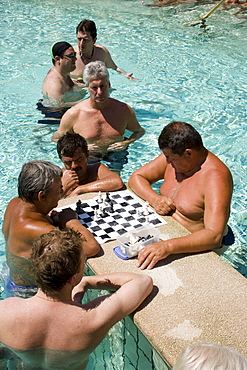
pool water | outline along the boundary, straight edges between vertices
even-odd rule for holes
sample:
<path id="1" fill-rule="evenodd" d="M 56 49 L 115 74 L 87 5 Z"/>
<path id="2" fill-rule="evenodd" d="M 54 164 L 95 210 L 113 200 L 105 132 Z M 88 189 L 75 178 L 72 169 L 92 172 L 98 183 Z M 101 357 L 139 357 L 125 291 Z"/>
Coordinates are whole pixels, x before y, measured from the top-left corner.
<path id="1" fill-rule="evenodd" d="M 98 43 L 105 45 L 109 50 L 116 64 L 128 72 L 133 72 L 138 81 L 130 81 L 110 70 L 111 85 L 114 89 L 111 96 L 127 103 L 133 107 L 140 123 L 146 130 L 146 135 L 129 147 L 129 160 L 122 173 L 122 178 L 126 182 L 133 171 L 151 160 L 160 153 L 157 143 L 158 136 L 164 126 L 172 120 L 181 120 L 192 124 L 201 134 L 206 147 L 219 157 L 231 170 L 234 181 L 234 191 L 229 223 L 234 232 L 237 241 L 221 257 L 247 277 L 246 257 L 247 225 L 246 157 L 247 75 L 247 19 L 236 14 L 236 9 L 226 11 L 221 9 L 210 16 L 207 21 L 208 29 L 205 33 L 200 27 L 186 27 L 182 25 L 205 14 L 215 5 L 209 4 L 185 4 L 172 7 L 154 9 L 142 5 L 140 0 L 66 0 L 2 0 L 0 4 L 1 20 L 1 97 L 0 122 L 1 126 L 0 179 L 0 222 L 2 223 L 4 211 L 9 200 L 17 194 L 17 177 L 24 162 L 36 159 L 42 159 L 61 165 L 56 153 L 56 145 L 50 140 L 57 127 L 36 123 L 43 117 L 36 108 L 36 104 L 41 97 L 42 82 L 51 66 L 50 47 L 55 41 L 63 39 L 76 44 L 75 27 L 84 18 L 95 20 L 98 30 Z M 0 262 L 4 261 L 4 237 L 0 235 Z"/>
<path id="2" fill-rule="evenodd" d="M 64 39 L 73 44 L 76 44 L 75 27 L 83 18 L 94 19 L 98 29 L 98 41 L 109 49 L 116 64 L 128 72 L 133 72 L 138 81 L 130 81 L 110 70 L 111 83 L 114 90 L 111 96 L 130 104 L 134 109 L 140 123 L 146 130 L 146 135 L 140 140 L 131 145 L 129 149 L 129 161 L 122 173 L 122 179 L 126 182 L 133 171 L 159 154 L 157 138 L 162 128 L 172 120 L 183 120 L 194 125 L 203 137 L 205 146 L 219 156 L 232 172 L 235 183 L 230 221 L 236 237 L 236 242 L 223 256 L 228 262 L 246 276 L 246 235 L 247 215 L 246 169 L 247 165 L 245 148 L 247 133 L 246 127 L 247 99 L 247 66 L 246 62 L 247 48 L 247 20 L 234 14 L 236 10 L 226 11 L 221 9 L 210 16 L 207 21 L 208 28 L 206 32 L 196 27 L 184 27 L 183 23 L 188 22 L 205 14 L 212 8 L 212 4 L 197 5 L 193 4 L 154 9 L 142 5 L 140 1 L 114 0 L 63 1 L 3 0 L 0 5 L 1 15 L 1 102 L 0 117 L 1 123 L 0 184 L 1 188 L 0 207 L 0 221 L 2 221 L 4 210 L 9 200 L 17 194 L 17 178 L 23 162 L 35 159 L 45 159 L 60 165 L 55 146 L 50 139 L 57 126 L 36 124 L 43 116 L 36 109 L 36 103 L 41 97 L 42 82 L 51 65 L 49 52 L 50 46 L 55 40 Z M 4 241 L 1 234 L 0 251 L 4 260 Z"/>

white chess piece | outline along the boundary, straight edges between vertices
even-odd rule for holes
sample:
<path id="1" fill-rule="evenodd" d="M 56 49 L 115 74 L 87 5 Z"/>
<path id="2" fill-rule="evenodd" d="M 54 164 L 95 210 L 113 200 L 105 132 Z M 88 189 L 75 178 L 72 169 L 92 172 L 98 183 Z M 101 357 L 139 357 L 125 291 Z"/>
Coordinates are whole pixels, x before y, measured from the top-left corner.
<path id="1" fill-rule="evenodd" d="M 98 212 L 99 211 L 95 210 L 94 215 L 94 220 L 97 221 L 98 219 Z"/>
<path id="2" fill-rule="evenodd" d="M 149 213 L 150 213 L 148 209 L 149 203 L 147 202 L 145 202 L 145 209 L 143 213 L 145 216 L 149 215 Z"/>
<path id="3" fill-rule="evenodd" d="M 103 201 L 101 191 L 99 191 L 98 196 L 98 203 L 102 203 Z"/>

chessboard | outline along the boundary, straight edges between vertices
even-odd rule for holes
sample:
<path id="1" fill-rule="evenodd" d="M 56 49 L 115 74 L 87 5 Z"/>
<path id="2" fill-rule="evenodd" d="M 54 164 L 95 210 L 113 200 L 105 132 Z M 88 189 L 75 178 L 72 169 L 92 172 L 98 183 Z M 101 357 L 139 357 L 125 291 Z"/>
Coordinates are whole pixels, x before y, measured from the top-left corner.
<path id="1" fill-rule="evenodd" d="M 81 200 L 63 207 L 56 209 L 58 211 L 68 207 L 76 211 L 80 222 L 91 231 L 97 241 L 101 244 L 110 240 L 114 240 L 125 233 L 136 229 L 145 225 L 150 224 L 156 227 L 167 223 L 161 216 L 160 216 L 145 202 L 144 202 L 128 190 L 121 191 L 103 193 L 99 192 L 98 195 L 91 199 L 85 200 Z"/>

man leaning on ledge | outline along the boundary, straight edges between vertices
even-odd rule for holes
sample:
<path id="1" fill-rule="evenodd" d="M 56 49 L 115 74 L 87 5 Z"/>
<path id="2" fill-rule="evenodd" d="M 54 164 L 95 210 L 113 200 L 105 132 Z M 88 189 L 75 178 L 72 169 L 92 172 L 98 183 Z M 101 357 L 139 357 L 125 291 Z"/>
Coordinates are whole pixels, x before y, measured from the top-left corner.
<path id="1" fill-rule="evenodd" d="M 171 254 L 199 252 L 219 248 L 222 244 L 222 240 L 225 233 L 230 212 L 230 205 L 233 188 L 232 176 L 225 164 L 211 152 L 204 147 L 200 134 L 189 124 L 182 122 L 171 122 L 162 131 L 158 140 L 159 146 L 163 153 L 155 159 L 137 170 L 130 176 L 129 183 L 130 188 L 139 196 L 145 200 L 161 215 L 170 215 L 192 233 L 190 235 L 150 244 L 140 251 L 138 257 L 138 267 L 152 269 L 158 261 L 165 258 Z M 151 185 L 161 179 L 165 180 L 158 194 L 152 189 Z"/>

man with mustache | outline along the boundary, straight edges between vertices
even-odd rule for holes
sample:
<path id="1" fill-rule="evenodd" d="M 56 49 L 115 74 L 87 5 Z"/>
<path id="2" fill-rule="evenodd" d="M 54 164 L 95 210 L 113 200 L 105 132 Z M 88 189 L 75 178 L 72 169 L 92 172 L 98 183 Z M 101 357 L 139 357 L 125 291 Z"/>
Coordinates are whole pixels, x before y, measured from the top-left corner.
<path id="1" fill-rule="evenodd" d="M 64 165 L 62 181 L 63 188 L 65 196 L 73 196 L 88 192 L 109 191 L 115 191 L 120 189 L 123 187 L 123 183 L 120 177 L 106 166 L 99 162 L 92 164 L 87 164 L 87 159 L 89 155 L 88 146 L 86 140 L 80 135 L 76 133 L 70 133 L 68 132 L 58 140 L 57 147 L 57 151 L 60 158 Z"/>

